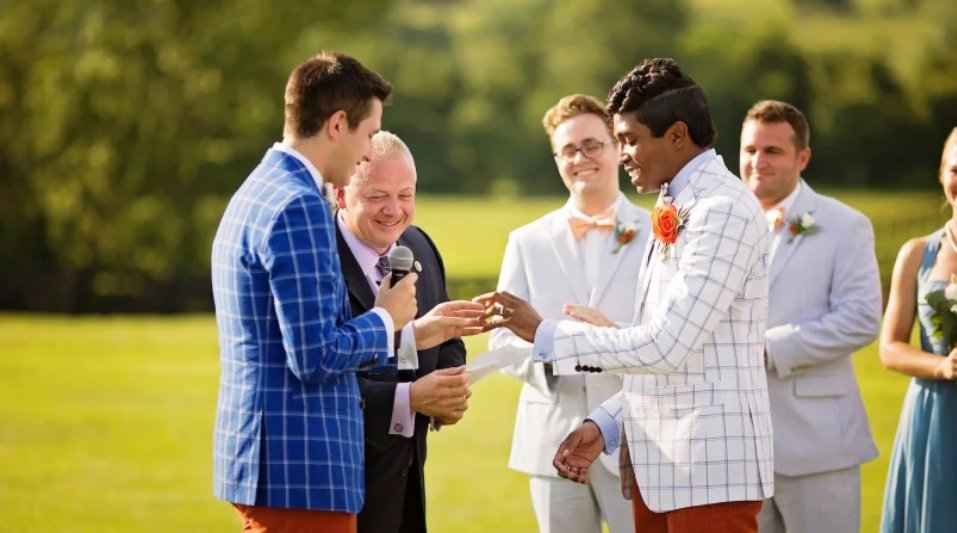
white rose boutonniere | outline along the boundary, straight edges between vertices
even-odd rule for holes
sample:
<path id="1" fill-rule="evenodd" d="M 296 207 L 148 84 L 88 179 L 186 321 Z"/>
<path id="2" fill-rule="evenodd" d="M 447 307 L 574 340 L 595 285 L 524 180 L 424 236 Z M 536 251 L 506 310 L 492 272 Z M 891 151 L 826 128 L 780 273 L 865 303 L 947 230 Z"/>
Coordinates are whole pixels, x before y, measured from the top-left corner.
<path id="1" fill-rule="evenodd" d="M 787 242 L 790 243 L 798 236 L 802 234 L 810 235 L 819 231 L 820 227 L 810 213 L 806 212 L 799 216 L 790 218 L 788 221 L 788 230 L 790 234 L 790 237 Z"/>

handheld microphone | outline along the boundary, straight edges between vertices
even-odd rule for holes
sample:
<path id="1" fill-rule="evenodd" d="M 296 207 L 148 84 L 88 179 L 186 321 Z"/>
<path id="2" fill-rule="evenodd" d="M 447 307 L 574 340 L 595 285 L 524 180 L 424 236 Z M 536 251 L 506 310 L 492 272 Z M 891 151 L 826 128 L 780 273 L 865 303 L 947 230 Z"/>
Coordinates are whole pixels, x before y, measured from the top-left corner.
<path id="1" fill-rule="evenodd" d="M 412 251 L 407 247 L 399 245 L 389 255 L 391 266 L 391 286 L 394 286 L 413 269 L 414 259 Z"/>

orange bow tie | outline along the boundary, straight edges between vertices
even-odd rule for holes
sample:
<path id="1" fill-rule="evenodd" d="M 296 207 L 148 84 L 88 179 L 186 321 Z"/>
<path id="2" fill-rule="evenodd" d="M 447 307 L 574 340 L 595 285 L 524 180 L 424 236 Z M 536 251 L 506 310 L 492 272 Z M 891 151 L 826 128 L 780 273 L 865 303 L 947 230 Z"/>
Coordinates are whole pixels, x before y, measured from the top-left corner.
<path id="1" fill-rule="evenodd" d="M 612 230 L 615 222 L 613 210 L 606 210 L 605 212 L 593 217 L 586 218 L 570 217 L 569 224 L 572 234 L 576 240 L 581 240 L 589 230 L 595 229 L 608 232 Z"/>
<path id="2" fill-rule="evenodd" d="M 783 225 L 785 210 L 783 207 L 777 207 L 764 212 L 771 231 L 777 231 Z"/>

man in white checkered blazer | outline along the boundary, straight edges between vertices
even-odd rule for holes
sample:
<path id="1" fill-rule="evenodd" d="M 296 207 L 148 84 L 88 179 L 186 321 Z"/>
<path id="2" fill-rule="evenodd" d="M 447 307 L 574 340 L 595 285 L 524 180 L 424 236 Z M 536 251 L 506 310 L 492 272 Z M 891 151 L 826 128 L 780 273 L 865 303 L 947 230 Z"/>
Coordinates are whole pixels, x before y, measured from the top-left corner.
<path id="1" fill-rule="evenodd" d="M 393 363 L 393 332 L 401 329 L 417 313 L 413 273 L 391 288 L 385 282 L 371 311 L 352 317 L 337 251 L 334 220 L 322 192 L 324 180 L 343 187 L 360 161 L 371 157 L 371 137 L 380 127 L 383 103 L 392 89 L 385 80 L 350 57 L 338 54 L 322 54 L 295 68 L 286 86 L 284 142 L 275 144 L 230 200 L 213 243 L 212 278 L 221 353 L 221 375 L 214 439 L 214 494 L 234 504 L 243 519 L 243 531 L 297 531 L 354 532 L 364 493 L 363 450 L 363 419 L 355 371 Z"/>
<path id="2" fill-rule="evenodd" d="M 571 366 L 575 371 L 625 373 L 623 391 L 609 399 L 561 444 L 553 462 L 562 477 L 587 483 L 587 470 L 603 450 L 608 453 L 617 448 L 624 434 L 622 483 L 635 482 L 640 498 L 627 486 L 638 532 L 756 532 L 761 501 L 773 494 L 773 442 L 763 359 L 768 293 L 768 230 L 763 212 L 751 193 L 710 148 L 716 136 L 704 92 L 669 59 L 654 59 L 643 62 L 617 83 L 609 96 L 609 109 L 613 114 L 621 161 L 639 192 L 662 191 L 652 219 L 655 238 L 650 241 L 641 266 L 635 325 L 621 329 L 567 321 L 543 321 L 527 303 L 505 292 L 479 297 L 495 315 L 490 327 L 502 325 L 534 344 L 534 358 L 558 371 Z"/>

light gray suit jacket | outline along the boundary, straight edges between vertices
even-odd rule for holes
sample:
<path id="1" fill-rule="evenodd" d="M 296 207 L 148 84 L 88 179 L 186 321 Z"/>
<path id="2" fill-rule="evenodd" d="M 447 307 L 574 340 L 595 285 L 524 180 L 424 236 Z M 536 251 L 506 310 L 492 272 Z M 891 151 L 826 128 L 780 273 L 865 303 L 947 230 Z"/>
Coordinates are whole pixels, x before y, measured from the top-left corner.
<path id="1" fill-rule="evenodd" d="M 628 324 L 634 315 L 638 275 L 643 250 L 651 233 L 649 212 L 633 204 L 621 196 L 615 217 L 637 229 L 633 240 L 614 254 L 613 238 L 604 250 L 594 291 L 589 294 L 580 249 L 569 229 L 567 208 L 558 209 L 511 233 L 503 260 L 498 287 L 528 301 L 545 318 L 562 319 L 564 303 L 577 303 L 597 308 L 614 321 Z M 558 477 L 552 463 L 554 453 L 563 439 L 583 422 L 585 417 L 605 400 L 622 389 L 621 376 L 605 373 L 557 377 L 529 359 L 502 371 L 524 381 L 517 413 L 509 467 L 532 475 Z M 503 327 L 491 333 L 489 349 L 510 345 L 532 347 Z M 603 456 L 602 464 L 617 477 L 619 469 L 617 455 Z"/>
<path id="2" fill-rule="evenodd" d="M 813 474 L 847 468 L 875 458 L 878 452 L 873 441 L 852 365 L 851 354 L 874 340 L 879 331 L 882 300 L 872 225 L 864 215 L 834 199 L 817 194 L 803 181 L 801 189 L 786 219 L 810 213 L 820 230 L 812 234 L 799 234 L 788 244 L 788 227 L 781 228 L 782 240 L 771 262 L 767 343 L 768 356 L 774 368 L 768 372 L 768 384 L 774 433 L 775 472 L 790 476 Z"/>

